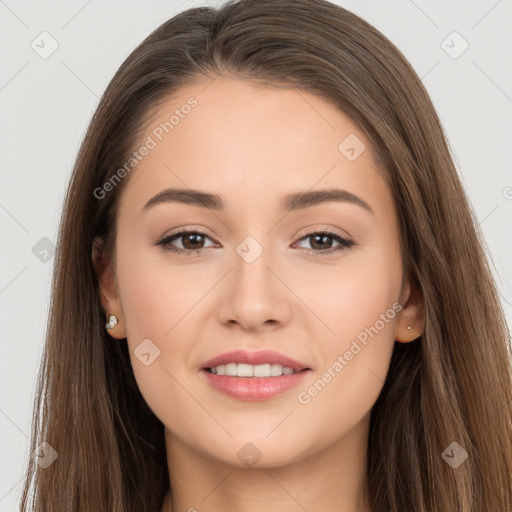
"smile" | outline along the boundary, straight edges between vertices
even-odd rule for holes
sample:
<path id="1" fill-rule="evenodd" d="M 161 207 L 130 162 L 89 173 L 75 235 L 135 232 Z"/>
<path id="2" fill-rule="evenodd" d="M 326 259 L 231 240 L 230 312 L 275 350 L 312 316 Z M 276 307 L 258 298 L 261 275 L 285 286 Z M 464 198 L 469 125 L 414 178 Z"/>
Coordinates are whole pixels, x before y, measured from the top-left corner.
<path id="1" fill-rule="evenodd" d="M 279 377 L 283 375 L 290 375 L 299 372 L 289 367 L 284 367 L 279 364 L 263 364 L 257 365 L 245 364 L 229 363 L 206 369 L 215 375 L 224 375 L 236 377 L 253 377 L 257 378 L 268 377 Z"/>

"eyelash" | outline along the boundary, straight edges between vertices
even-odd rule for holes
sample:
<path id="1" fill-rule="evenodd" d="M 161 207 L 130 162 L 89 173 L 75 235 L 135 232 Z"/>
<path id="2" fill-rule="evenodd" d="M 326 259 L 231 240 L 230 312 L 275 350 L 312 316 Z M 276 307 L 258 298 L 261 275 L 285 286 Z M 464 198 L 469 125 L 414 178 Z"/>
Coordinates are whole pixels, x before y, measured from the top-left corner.
<path id="1" fill-rule="evenodd" d="M 165 237 L 155 244 L 162 247 L 164 251 L 176 253 L 180 255 L 187 256 L 192 255 L 197 256 L 202 249 L 189 250 L 191 249 L 181 249 L 171 246 L 170 243 L 184 235 L 192 233 L 204 236 L 211 239 L 209 236 L 195 229 L 183 229 Z M 313 231 L 302 236 L 299 241 L 306 239 L 314 235 L 326 235 L 334 239 L 341 244 L 338 248 L 330 249 L 324 251 L 312 249 L 307 249 L 315 257 L 319 257 L 348 249 L 353 246 L 356 245 L 354 241 L 346 239 L 331 231 L 324 230 L 322 231 Z"/>

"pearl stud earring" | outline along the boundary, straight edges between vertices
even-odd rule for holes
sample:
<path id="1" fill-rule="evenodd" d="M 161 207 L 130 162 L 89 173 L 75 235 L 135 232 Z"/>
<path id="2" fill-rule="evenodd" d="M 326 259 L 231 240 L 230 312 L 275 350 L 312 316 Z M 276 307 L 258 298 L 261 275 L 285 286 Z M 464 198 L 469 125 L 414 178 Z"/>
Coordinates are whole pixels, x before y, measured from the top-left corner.
<path id="1" fill-rule="evenodd" d="M 110 314 L 108 320 L 109 321 L 105 324 L 105 328 L 108 330 L 113 329 L 118 322 L 118 320 L 116 316 L 112 314 Z"/>

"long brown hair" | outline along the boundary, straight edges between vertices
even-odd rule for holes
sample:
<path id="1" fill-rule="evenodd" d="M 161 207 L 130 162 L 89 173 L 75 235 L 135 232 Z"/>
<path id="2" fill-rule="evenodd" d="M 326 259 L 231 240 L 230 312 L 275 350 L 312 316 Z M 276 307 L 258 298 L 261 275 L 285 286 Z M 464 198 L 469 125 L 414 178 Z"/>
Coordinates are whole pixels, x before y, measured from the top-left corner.
<path id="1" fill-rule="evenodd" d="M 338 6 L 322 0 L 244 0 L 227 2 L 218 8 L 200 7 L 189 9 L 164 22 L 133 51 L 117 71 L 103 95 L 79 151 L 64 204 L 55 260 L 50 314 L 34 407 L 31 452 L 44 440 L 59 454 L 47 469 L 29 459 L 20 510 L 91 512 L 159 511 L 169 486 L 163 425 L 146 404 L 135 383 L 125 339 L 114 343 L 104 329 L 105 315 L 100 302 L 97 275 L 90 255 L 96 235 L 104 241 L 103 249 L 110 258 L 114 255 L 116 210 L 127 177 L 101 200 L 93 194 L 122 166 L 145 126 L 150 110 L 187 84 L 224 74 L 307 91 L 331 102 L 358 124 L 372 144 L 372 151 L 384 170 L 397 207 L 405 270 L 420 290 L 425 306 L 425 333 L 413 343 L 395 345 L 389 373 L 371 415 L 367 477 L 373 512 L 438 512 L 503 511 L 512 506 L 512 379 L 510 337 L 476 220 L 460 182 L 438 117 L 421 80 L 399 50 L 382 34 L 359 17 Z M 455 469 L 442 454 L 456 446 L 465 450 L 468 458 Z"/>

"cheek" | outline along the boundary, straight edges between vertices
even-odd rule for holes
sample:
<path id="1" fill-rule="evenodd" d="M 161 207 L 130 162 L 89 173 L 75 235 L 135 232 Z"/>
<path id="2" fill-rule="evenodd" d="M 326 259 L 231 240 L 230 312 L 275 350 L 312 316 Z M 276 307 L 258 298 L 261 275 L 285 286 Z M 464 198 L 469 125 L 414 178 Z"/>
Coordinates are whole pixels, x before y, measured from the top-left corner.
<path id="1" fill-rule="evenodd" d="M 394 310 L 385 316 L 399 296 L 401 280 L 401 263 L 399 258 L 391 258 L 388 254 L 374 250 L 356 252 L 329 268 L 324 267 L 302 273 L 295 273 L 296 277 L 290 274 L 292 285 L 298 296 L 307 298 L 306 303 L 312 314 L 310 323 L 315 322 L 319 328 L 317 339 L 324 340 L 327 355 L 332 356 L 333 351 L 344 351 L 348 349 L 352 340 L 365 331 L 378 321 L 377 327 L 384 337 L 393 337 L 394 318 L 396 315 Z M 381 315 L 385 315 L 384 323 L 380 322 Z"/>
<path id="2" fill-rule="evenodd" d="M 169 385 L 170 375 L 166 370 L 173 371 L 168 362 L 186 359 L 184 351 L 190 345 L 185 338 L 177 342 L 169 343 L 184 324 L 185 316 L 193 303 L 194 288 L 182 273 L 172 270 L 170 266 L 162 264 L 165 260 L 157 257 L 160 249 L 146 246 L 141 242 L 130 240 L 126 235 L 120 234 L 118 241 L 117 280 L 127 335 L 128 344 L 133 370 L 141 391 L 146 398 L 149 393 L 153 396 L 158 395 L 161 387 Z"/>
<path id="3" fill-rule="evenodd" d="M 186 382 L 186 369 L 184 365 L 193 346 L 192 339 L 194 335 L 187 331 L 195 310 L 186 313 L 199 299 L 198 295 L 201 287 L 194 287 L 187 275 L 165 262 L 165 257 L 159 256 L 159 248 L 146 247 L 136 248 L 138 244 L 120 236 L 118 242 L 117 279 L 127 334 L 127 340 L 131 363 L 137 385 L 148 406 L 165 425 L 175 425 L 176 416 L 186 418 L 191 400 L 181 384 Z"/>
<path id="4" fill-rule="evenodd" d="M 128 239 L 125 244 L 121 236 L 118 245 L 118 282 L 128 336 L 134 340 L 152 338 L 164 340 L 172 336 L 174 327 L 187 315 L 187 320 L 191 317 L 187 313 L 208 290 L 204 275 L 192 266 L 182 266 L 170 263 L 170 259 L 161 248 L 149 246 L 149 242 L 129 243 L 132 251 L 123 250 L 123 245 L 128 246 Z"/>
<path id="5" fill-rule="evenodd" d="M 329 333 L 321 338 L 321 351 L 322 363 L 314 378 L 298 391 L 297 401 L 307 420 L 332 431 L 339 429 L 346 430 L 357 423 L 368 413 L 380 394 L 386 377 L 395 341 L 394 332 L 397 314 L 402 307 L 398 302 L 401 280 L 401 259 L 377 251 L 366 257 L 357 258 L 357 263 L 340 266 L 329 281 L 329 285 L 317 287 L 315 293 L 310 293 L 308 305 L 316 309 L 323 320 L 334 333 Z"/>

